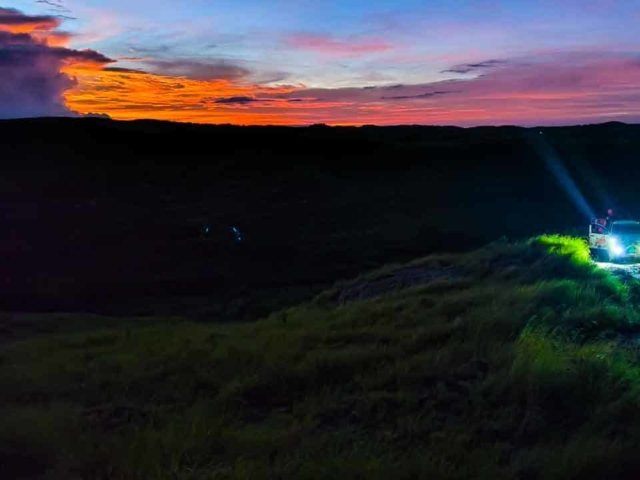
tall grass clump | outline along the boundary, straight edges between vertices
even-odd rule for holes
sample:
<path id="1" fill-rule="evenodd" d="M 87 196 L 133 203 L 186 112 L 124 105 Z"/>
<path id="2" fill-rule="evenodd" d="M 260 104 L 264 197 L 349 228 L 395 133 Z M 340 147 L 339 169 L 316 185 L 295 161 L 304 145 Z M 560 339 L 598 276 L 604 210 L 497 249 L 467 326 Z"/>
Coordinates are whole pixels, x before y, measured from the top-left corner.
<path id="1" fill-rule="evenodd" d="M 542 235 L 535 238 L 529 242 L 533 245 L 540 245 L 547 249 L 549 253 L 570 259 L 577 264 L 582 265 L 587 265 L 591 263 L 590 253 L 587 241 L 582 238 L 560 235 Z"/>

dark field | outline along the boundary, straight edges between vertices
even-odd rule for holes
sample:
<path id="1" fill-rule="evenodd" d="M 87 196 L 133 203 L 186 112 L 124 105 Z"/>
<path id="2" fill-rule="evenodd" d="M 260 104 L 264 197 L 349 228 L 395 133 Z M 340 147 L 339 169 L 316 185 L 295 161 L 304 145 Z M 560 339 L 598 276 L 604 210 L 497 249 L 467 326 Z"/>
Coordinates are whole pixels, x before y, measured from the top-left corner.
<path id="1" fill-rule="evenodd" d="M 220 319 L 250 319 L 306 298 L 335 282 L 388 262 L 402 261 L 433 252 L 465 250 L 501 237 L 520 238 L 543 232 L 585 232 L 588 215 L 579 209 L 546 166 L 544 158 L 554 152 L 569 169 L 592 208 L 599 212 L 611 205 L 634 212 L 638 210 L 636 158 L 640 147 L 640 126 L 619 124 L 545 129 L 423 127 L 301 128 L 202 126 L 149 122 L 124 123 L 94 119 L 46 119 L 0 122 L 2 178 L 0 187 L 3 267 L 0 306 L 3 310 L 42 311 L 90 311 L 114 314 L 177 314 Z M 237 227 L 244 239 L 238 244 L 231 229 Z"/>
<path id="2" fill-rule="evenodd" d="M 610 272 L 592 264 L 584 239 L 538 232 L 585 235 L 590 215 L 612 206 L 623 216 L 639 211 L 635 162 L 640 145 L 640 127 L 618 124 L 555 129 L 485 128 L 250 128 L 52 119 L 1 122 L 3 260 L 0 317 L 0 478 L 51 480 L 371 479 L 516 480 L 638 478 L 640 434 L 640 282 L 621 270 Z"/>

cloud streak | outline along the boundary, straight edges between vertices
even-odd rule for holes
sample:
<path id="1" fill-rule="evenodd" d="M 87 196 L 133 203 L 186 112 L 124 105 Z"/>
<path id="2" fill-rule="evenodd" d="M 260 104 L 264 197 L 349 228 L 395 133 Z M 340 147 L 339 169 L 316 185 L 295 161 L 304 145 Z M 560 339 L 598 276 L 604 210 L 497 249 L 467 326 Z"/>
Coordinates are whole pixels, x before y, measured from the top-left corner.
<path id="1" fill-rule="evenodd" d="M 442 73 L 449 73 L 464 74 L 473 73 L 486 70 L 492 68 L 502 66 L 506 63 L 504 60 L 500 60 L 490 59 L 492 60 L 481 61 L 483 62 L 461 64 L 452 67 L 448 69 L 442 70 L 441 74 Z"/>
<path id="2" fill-rule="evenodd" d="M 243 96 L 237 96 L 233 97 L 227 97 L 212 99 L 212 102 L 218 104 L 239 104 L 243 105 L 249 103 L 259 102 L 260 100 L 253 97 Z"/>
<path id="3" fill-rule="evenodd" d="M 413 95 L 388 96 L 382 96 L 381 99 L 386 100 L 404 100 L 423 99 L 430 98 L 439 95 L 444 95 L 452 93 L 457 93 L 452 91 L 435 91 L 431 92 L 426 92 L 421 94 Z"/>
<path id="4" fill-rule="evenodd" d="M 49 6 L 51 10 L 58 12 L 63 12 L 67 13 L 71 11 L 66 7 L 65 7 L 61 1 L 47 0 L 36 0 L 36 4 L 37 3 Z"/>
<path id="5" fill-rule="evenodd" d="M 385 41 L 377 39 L 367 40 L 360 39 L 340 40 L 328 35 L 308 33 L 297 33 L 289 35 L 285 38 L 285 45 L 290 48 L 311 51 L 322 55 L 336 57 L 359 57 L 377 53 L 392 51 L 394 47 Z"/>

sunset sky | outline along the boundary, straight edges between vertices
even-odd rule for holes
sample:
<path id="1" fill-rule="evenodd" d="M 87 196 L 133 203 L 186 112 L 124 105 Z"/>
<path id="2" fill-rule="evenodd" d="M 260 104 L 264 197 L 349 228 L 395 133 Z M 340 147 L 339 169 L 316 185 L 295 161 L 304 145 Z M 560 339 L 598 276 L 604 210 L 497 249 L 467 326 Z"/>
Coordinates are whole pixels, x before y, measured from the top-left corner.
<path id="1" fill-rule="evenodd" d="M 640 122 L 640 0 L 552 0 L 532 1 L 453 0 L 441 1 L 417 0 L 326 0 L 13 0 L 3 6 L 0 1 L 0 118 L 94 114 L 125 120 L 143 118 L 209 123 L 305 125 L 315 123 L 340 124 L 556 125 L 613 121 Z"/>

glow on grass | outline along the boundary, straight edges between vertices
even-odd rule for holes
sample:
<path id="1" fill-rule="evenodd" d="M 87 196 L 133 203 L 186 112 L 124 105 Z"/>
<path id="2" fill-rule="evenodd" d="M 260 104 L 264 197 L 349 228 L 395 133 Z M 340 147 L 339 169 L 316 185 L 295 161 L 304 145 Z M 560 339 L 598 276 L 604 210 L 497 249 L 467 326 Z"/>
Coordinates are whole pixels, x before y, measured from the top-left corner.
<path id="1" fill-rule="evenodd" d="M 578 263 L 587 264 L 591 262 L 591 258 L 588 244 L 585 239 L 563 235 L 543 235 L 532 239 L 534 243 L 546 247 L 550 253 L 569 256 Z"/>

